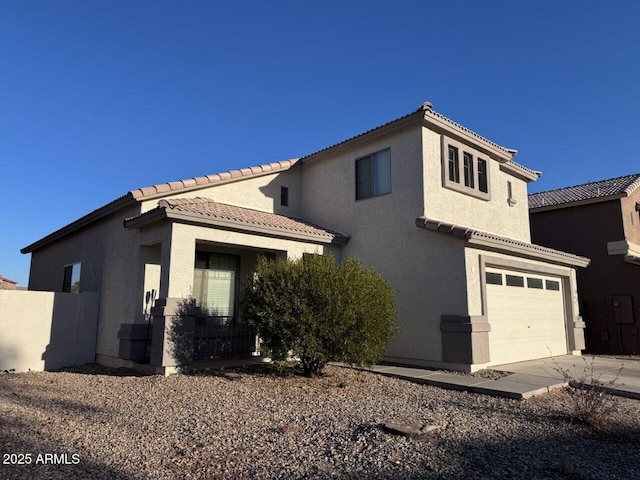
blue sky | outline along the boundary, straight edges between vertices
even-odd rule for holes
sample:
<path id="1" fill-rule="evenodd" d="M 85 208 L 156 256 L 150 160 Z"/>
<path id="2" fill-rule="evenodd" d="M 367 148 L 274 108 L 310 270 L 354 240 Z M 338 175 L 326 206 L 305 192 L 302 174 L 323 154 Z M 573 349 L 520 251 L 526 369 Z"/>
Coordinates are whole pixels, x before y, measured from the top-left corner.
<path id="1" fill-rule="evenodd" d="M 30 256 L 18 250 L 134 188 L 241 167 L 302 156 L 415 110 L 424 100 L 432 101 L 435 110 L 502 145 L 519 150 L 516 161 L 544 173 L 531 192 L 640 172 L 640 2 L 634 1 L 346 1 L 70 1 L 0 0 L 0 161 L 3 209 L 0 225 L 0 274 L 27 286 Z"/>

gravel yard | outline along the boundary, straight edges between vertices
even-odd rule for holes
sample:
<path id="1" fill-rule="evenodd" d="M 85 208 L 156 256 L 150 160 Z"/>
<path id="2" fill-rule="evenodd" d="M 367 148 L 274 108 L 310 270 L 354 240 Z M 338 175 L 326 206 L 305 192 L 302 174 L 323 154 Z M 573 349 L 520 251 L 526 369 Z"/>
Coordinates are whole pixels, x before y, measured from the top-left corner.
<path id="1" fill-rule="evenodd" d="M 329 366 L 323 378 L 285 377 L 253 371 L 233 370 L 164 377 L 139 377 L 126 370 L 114 370 L 92 365 L 59 372 L 0 375 L 0 478 L 59 479 L 86 478 L 122 479 L 127 478 L 181 479 L 306 478 L 428 479 L 471 478 L 503 479 L 524 478 L 627 479 L 638 475 L 640 452 L 640 401 L 619 398 L 605 430 L 596 431 L 572 421 L 569 398 L 562 390 L 521 402 L 441 389 L 359 371 Z M 421 441 L 387 433 L 380 426 L 388 422 L 444 425 L 442 429 Z M 19 459 L 20 454 L 30 454 L 30 465 L 6 465 Z M 38 454 L 68 454 L 52 460 Z M 70 465 L 52 465 L 64 459 Z"/>

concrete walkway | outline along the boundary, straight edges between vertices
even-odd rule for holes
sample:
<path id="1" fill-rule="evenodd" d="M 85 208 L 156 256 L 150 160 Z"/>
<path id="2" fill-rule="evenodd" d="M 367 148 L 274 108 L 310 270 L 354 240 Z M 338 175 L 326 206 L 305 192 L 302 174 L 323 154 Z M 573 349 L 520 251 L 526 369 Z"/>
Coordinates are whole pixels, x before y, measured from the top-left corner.
<path id="1" fill-rule="evenodd" d="M 583 383 L 600 382 L 602 388 L 612 394 L 631 398 L 640 399 L 640 360 L 623 360 L 599 357 L 583 356 L 563 356 L 490 367 L 489 369 L 511 373 L 497 380 L 429 370 L 425 369 L 377 365 L 364 369 L 384 375 L 401 378 L 438 387 L 496 396 L 519 399 L 525 399 L 548 392 L 566 385 L 566 378 L 574 379 Z"/>

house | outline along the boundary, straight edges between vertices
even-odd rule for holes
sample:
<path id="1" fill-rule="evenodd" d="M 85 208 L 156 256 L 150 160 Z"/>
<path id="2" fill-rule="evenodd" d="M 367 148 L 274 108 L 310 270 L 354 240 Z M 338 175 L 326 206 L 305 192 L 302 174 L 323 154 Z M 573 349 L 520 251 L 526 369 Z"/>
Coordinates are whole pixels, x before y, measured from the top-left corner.
<path id="1" fill-rule="evenodd" d="M 16 290 L 17 286 L 17 282 L 14 281 L 0 275 L 0 289 L 7 290 Z"/>
<path id="2" fill-rule="evenodd" d="M 541 175 L 513 161 L 517 151 L 504 148 L 437 113 L 428 102 L 407 115 L 305 157 L 136 189 L 21 250 L 32 255 L 29 289 L 101 291 L 96 358 L 100 364 L 130 367 L 142 355 L 136 345 L 145 337 L 146 319 L 153 315 L 151 363 L 165 372 L 194 359 L 253 351 L 252 338 L 237 311 L 238 283 L 249 276 L 259 254 L 276 259 L 297 258 L 307 254 L 333 254 L 338 261 L 352 255 L 384 274 L 396 288 L 397 316 L 400 331 L 385 354 L 386 361 L 409 365 L 476 371 L 486 366 L 562 354 L 579 354 L 584 347 L 584 324 L 578 314 L 575 269 L 587 266 L 589 259 L 531 243 L 527 201 L 527 185 Z M 192 296 L 208 313 L 209 320 L 189 320 L 184 299 Z M 189 340 L 176 346 L 176 331 Z"/>
<path id="3" fill-rule="evenodd" d="M 533 194 L 529 196 L 529 201 L 532 237 L 536 243 L 573 252 L 589 257 L 592 261 L 591 266 L 578 272 L 579 296 L 581 300 L 581 312 L 587 326 L 587 347 L 591 353 L 625 354 L 640 354 L 640 173 L 615 178 Z"/>

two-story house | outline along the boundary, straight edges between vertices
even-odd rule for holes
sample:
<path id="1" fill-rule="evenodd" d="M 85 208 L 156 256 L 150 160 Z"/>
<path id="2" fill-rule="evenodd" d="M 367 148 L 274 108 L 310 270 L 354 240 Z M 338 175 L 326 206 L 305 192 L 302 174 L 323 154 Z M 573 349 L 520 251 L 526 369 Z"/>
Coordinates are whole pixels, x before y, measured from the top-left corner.
<path id="1" fill-rule="evenodd" d="M 618 177 L 529 195 L 532 236 L 535 241 L 547 246 L 564 249 L 591 258 L 591 265 L 586 269 L 578 271 L 578 282 L 582 313 L 587 327 L 587 346 L 590 353 L 627 354 L 640 354 L 640 173 Z"/>
<path id="2" fill-rule="evenodd" d="M 584 348 L 584 324 L 578 314 L 575 268 L 588 265 L 586 258 L 531 244 L 527 200 L 527 184 L 541 175 L 512 161 L 517 152 L 498 145 L 435 112 L 427 102 L 415 112 L 302 158 L 147 187 L 132 191 L 23 249 L 32 255 L 29 288 L 36 290 L 81 290 L 101 292 L 96 359 L 100 364 L 128 366 L 137 359 L 123 345 L 128 325 L 144 325 L 150 292 L 157 292 L 152 341 L 159 346 L 151 361 L 168 371 L 173 367 L 169 352 L 171 321 L 183 298 L 191 296 L 215 318 L 219 327 L 238 323 L 237 293 L 241 280 L 249 275 L 259 254 L 277 259 L 297 258 L 306 253 L 333 254 L 338 261 L 352 255 L 384 274 L 397 290 L 397 317 L 400 331 L 386 353 L 385 360 L 402 364 L 473 371 L 490 365 L 579 352 Z"/>

